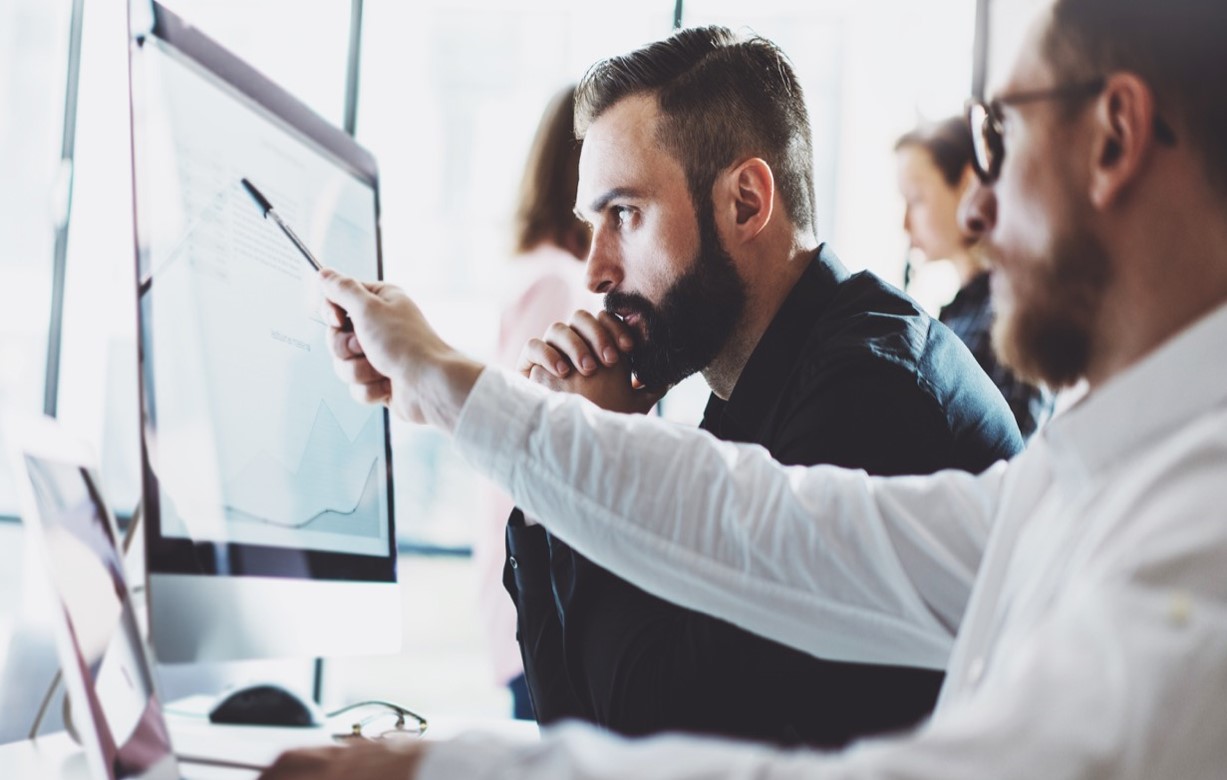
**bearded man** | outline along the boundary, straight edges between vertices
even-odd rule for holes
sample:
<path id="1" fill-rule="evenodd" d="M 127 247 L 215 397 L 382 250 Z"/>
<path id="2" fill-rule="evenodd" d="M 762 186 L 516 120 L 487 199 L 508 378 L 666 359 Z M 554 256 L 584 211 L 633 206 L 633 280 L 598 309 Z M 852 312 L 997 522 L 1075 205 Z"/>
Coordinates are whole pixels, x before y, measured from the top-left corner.
<path id="1" fill-rule="evenodd" d="M 521 361 L 524 373 L 551 387 L 584 395 L 607 410 L 644 411 L 672 384 L 701 371 L 712 392 L 701 427 L 720 439 L 760 444 L 785 465 L 836 464 L 880 475 L 924 474 L 949 468 L 978 472 L 1020 450 L 1022 438 L 1003 398 L 958 339 L 904 295 L 870 273 L 849 274 L 829 246 L 815 240 L 810 128 L 800 86 L 786 57 L 770 42 L 713 27 L 695 28 L 593 67 L 577 89 L 576 128 L 583 141 L 576 212 L 593 229 L 587 272 L 590 290 L 605 295 L 604 316 L 581 314 L 528 346 Z M 540 723 L 578 717 L 628 735 L 675 730 L 832 747 L 862 736 L 912 726 L 932 710 L 942 678 L 941 665 L 909 667 L 824 660 L 760 637 L 737 625 L 651 595 L 609 572 L 515 512 L 509 525 L 505 582 L 518 608 L 518 630 L 531 700 Z M 595 357 L 577 348 L 614 329 L 631 347 L 621 354 L 616 338 L 607 338 Z"/>

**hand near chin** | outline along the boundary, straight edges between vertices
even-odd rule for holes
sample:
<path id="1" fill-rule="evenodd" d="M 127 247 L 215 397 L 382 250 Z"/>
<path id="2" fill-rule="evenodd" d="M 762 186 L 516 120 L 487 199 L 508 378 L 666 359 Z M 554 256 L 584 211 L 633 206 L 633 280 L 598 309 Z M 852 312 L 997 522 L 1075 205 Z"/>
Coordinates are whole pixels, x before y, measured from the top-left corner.
<path id="1" fill-rule="evenodd" d="M 428 744 L 422 741 L 399 743 L 357 741 L 349 745 L 295 750 L 282 754 L 270 768 L 260 775 L 260 780 L 387 780 L 392 777 L 398 780 L 411 780 L 416 774 Z"/>
<path id="2" fill-rule="evenodd" d="M 604 312 L 597 315 L 582 311 L 576 313 L 569 324 L 555 322 L 541 339 L 533 339 L 526 344 L 517 363 L 517 369 L 524 377 L 553 390 L 578 394 L 606 410 L 627 413 L 646 413 L 664 395 L 664 391 L 649 390 L 638 383 L 632 375 L 626 352 L 635 344 L 630 330 L 618 319 Z"/>

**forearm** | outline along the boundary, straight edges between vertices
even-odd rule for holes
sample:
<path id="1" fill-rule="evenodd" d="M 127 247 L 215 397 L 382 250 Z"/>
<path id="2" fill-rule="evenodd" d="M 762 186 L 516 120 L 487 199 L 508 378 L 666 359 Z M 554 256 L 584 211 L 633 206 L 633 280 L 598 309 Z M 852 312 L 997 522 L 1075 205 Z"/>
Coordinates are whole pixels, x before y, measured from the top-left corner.
<path id="1" fill-rule="evenodd" d="M 447 432 L 453 432 L 462 409 L 483 369 L 483 365 L 454 351 L 446 351 L 429 360 L 417 360 L 405 369 L 404 385 L 413 395 L 413 403 L 417 405 L 421 419 L 426 423 Z"/>
<path id="2" fill-rule="evenodd" d="M 788 645 L 829 659 L 943 668 L 978 563 L 995 505 L 1001 470 L 983 477 L 948 472 L 937 479 L 874 480 L 859 472 L 830 468 L 783 468 L 760 448 L 724 444 L 701 432 L 631 415 L 610 415 L 577 401 L 554 396 L 498 375 L 481 379 L 456 429 L 459 448 L 479 468 L 507 487 L 523 507 L 579 552 L 649 592 L 690 608 L 701 610 Z"/>

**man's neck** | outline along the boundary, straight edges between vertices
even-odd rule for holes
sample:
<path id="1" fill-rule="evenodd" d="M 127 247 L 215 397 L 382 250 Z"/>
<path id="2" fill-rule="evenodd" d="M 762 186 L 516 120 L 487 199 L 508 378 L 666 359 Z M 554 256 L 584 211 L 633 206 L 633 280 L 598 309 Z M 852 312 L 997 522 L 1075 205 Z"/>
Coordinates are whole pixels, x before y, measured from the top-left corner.
<path id="1" fill-rule="evenodd" d="M 747 281 L 747 302 L 741 317 L 725 347 L 702 372 L 709 387 L 717 397 L 726 400 L 730 397 L 751 355 L 817 251 L 818 245 L 810 241 L 797 241 L 788 247 L 787 253 L 778 253 L 775 260 L 769 260 L 760 268 L 767 271 Z"/>

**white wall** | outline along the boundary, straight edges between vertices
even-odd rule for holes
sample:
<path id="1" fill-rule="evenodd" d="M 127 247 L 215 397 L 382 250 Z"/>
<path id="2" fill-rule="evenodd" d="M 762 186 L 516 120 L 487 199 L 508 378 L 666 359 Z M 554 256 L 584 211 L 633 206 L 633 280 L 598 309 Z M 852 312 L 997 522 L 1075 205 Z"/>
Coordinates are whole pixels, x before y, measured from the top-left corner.
<path id="1" fill-rule="evenodd" d="M 991 96 L 1007 75 L 1016 57 L 1019 48 L 1032 22 L 1039 13 L 1051 6 L 1051 0 L 991 0 L 989 7 L 989 42 L 987 84 L 987 93 Z"/>

